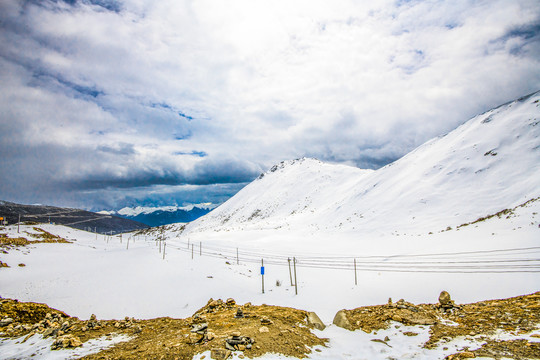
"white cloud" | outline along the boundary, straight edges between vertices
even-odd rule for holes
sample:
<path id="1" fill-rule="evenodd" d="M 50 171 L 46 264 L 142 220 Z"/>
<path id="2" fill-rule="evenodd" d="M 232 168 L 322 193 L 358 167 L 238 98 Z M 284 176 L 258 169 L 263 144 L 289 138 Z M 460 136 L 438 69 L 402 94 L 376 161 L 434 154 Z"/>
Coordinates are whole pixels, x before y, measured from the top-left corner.
<path id="1" fill-rule="evenodd" d="M 16 200 L 22 184 L 33 187 L 33 172 L 53 182 L 60 178 L 74 185 L 90 182 L 96 187 L 137 186 L 137 178 L 143 186 L 163 184 L 244 181 L 279 160 L 307 156 L 374 168 L 403 155 L 429 138 L 448 131 L 477 113 L 540 88 L 540 11 L 535 0 L 459 1 L 293 1 L 247 0 L 159 1 L 129 0 L 113 8 L 106 2 L 79 1 L 73 5 L 60 1 L 33 2 L 10 0 L 0 3 L 0 53 L 2 152 L 27 164 L 24 168 L 6 160 L 0 164 L 4 173 L 10 165 L 12 183 L 0 196 Z M 34 153 L 57 160 L 51 168 L 36 160 Z"/>

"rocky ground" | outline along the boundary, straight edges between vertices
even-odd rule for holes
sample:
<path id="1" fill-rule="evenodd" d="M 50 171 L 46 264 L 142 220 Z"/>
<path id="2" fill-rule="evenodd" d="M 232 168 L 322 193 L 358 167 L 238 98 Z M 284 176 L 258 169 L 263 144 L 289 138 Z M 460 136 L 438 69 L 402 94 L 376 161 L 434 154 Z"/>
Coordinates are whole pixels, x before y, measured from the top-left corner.
<path id="1" fill-rule="evenodd" d="M 78 347 L 88 340 L 118 334 L 128 335 L 130 340 L 119 343 L 113 347 L 84 358 L 89 359 L 133 359 L 144 358 L 167 359 L 191 359 L 196 354 L 211 350 L 211 359 L 226 359 L 234 351 L 238 351 L 241 357 L 255 358 L 266 353 L 279 353 L 303 359 L 310 353 L 315 345 L 327 345 L 327 340 L 316 337 L 311 329 L 324 327 L 315 314 L 296 309 L 265 305 L 237 304 L 232 298 L 226 301 L 210 299 L 207 304 L 191 317 L 184 319 L 161 318 L 146 320 L 127 318 L 120 320 L 97 320 L 94 315 L 88 320 L 81 320 L 42 304 L 21 302 L 4 298 L 0 302 L 0 337 L 28 338 L 36 333 L 54 339 L 52 349 Z M 446 358 L 457 359 L 478 357 L 524 359 L 540 359 L 540 343 L 523 340 L 491 340 L 490 336 L 501 330 L 515 334 L 525 334 L 540 328 L 540 293 L 500 300 L 491 300 L 471 304 L 457 305 L 443 291 L 438 304 L 425 304 L 415 305 L 402 300 L 382 305 L 339 311 L 334 320 L 335 324 L 350 330 L 360 330 L 372 333 L 398 323 L 422 327 L 430 326 L 430 339 L 424 344 L 426 348 L 441 346 L 457 337 L 469 337 L 483 340 L 485 344 L 477 350 L 465 349 Z M 390 346 L 392 339 L 374 339 Z M 410 331 L 404 335 L 417 336 L 415 332 Z"/>
<path id="2" fill-rule="evenodd" d="M 237 305 L 233 299 L 225 301 L 211 299 L 206 306 L 187 319 L 160 318 L 148 320 L 139 320 L 127 318 L 123 320 L 98 320 L 94 317 L 86 321 L 67 315 L 60 311 L 52 309 L 43 304 L 25 303 L 9 299 L 2 299 L 0 305 L 0 337 L 29 337 L 37 333 L 54 339 L 53 348 L 63 348 L 78 347 L 88 340 L 116 334 L 125 334 L 130 336 L 131 340 L 117 344 L 116 346 L 85 358 L 90 359 L 134 359 L 145 358 L 168 359 L 191 359 L 195 354 L 211 350 L 213 359 L 225 359 L 234 351 L 239 351 L 251 358 L 272 352 L 303 358 L 310 353 L 313 346 L 326 344 L 326 339 L 320 339 L 310 331 L 315 326 L 308 318 L 310 314 L 305 311 L 288 308 L 264 305 L 258 306 L 248 304 Z"/>
<path id="3" fill-rule="evenodd" d="M 473 338 L 485 343 L 480 349 L 474 350 L 465 349 L 459 353 L 448 356 L 447 359 L 457 359 L 477 357 L 523 359 L 540 359 L 540 343 L 523 340 L 493 340 L 489 337 L 502 331 L 516 335 L 525 334 L 540 329 L 540 291 L 534 294 L 499 300 L 490 300 L 470 304 L 456 305 L 450 298 L 449 293 L 443 292 L 439 298 L 439 304 L 425 304 L 415 305 L 402 300 L 395 302 L 389 299 L 388 304 L 375 306 L 363 307 L 351 310 L 343 310 L 337 313 L 333 323 L 337 325 L 352 330 L 360 329 L 367 332 L 388 328 L 392 321 L 406 325 L 425 326 L 430 326 L 430 337 L 423 347 L 430 348 L 442 345 L 458 337 Z M 392 339 L 379 339 L 378 341 L 388 343 Z M 531 336 L 540 338 L 540 331 Z M 412 331 L 408 336 L 417 336 Z"/>

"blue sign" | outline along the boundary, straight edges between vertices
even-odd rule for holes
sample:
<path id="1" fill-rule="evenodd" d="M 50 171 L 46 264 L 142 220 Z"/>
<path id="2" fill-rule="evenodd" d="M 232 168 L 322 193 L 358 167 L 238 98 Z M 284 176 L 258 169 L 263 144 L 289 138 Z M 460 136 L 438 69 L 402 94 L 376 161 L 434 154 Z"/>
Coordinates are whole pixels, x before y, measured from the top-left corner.
<path id="1" fill-rule="evenodd" d="M 264 275 L 265 273 L 265 269 L 263 265 L 261 268 L 261 275 Z"/>

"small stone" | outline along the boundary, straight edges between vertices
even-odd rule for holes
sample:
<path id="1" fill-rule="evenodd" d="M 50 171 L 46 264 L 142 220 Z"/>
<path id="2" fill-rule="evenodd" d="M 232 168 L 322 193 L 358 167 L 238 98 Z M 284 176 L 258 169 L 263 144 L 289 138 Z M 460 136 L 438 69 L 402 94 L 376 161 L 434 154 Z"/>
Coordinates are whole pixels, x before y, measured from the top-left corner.
<path id="1" fill-rule="evenodd" d="M 259 332 L 262 333 L 268 333 L 269 331 L 269 329 L 265 326 L 263 326 L 259 328 Z"/>
<path id="2" fill-rule="evenodd" d="M 231 355 L 231 351 L 226 349 L 217 349 L 213 348 L 215 349 L 211 349 L 210 358 L 216 360 L 226 360 Z"/>
<path id="3" fill-rule="evenodd" d="M 202 341 L 204 337 L 204 335 L 197 333 L 190 333 L 188 339 L 188 343 L 193 345 L 194 344 L 198 343 Z"/>
<path id="4" fill-rule="evenodd" d="M 476 357 L 474 353 L 472 352 L 467 351 L 459 353 L 459 358 L 474 358 Z"/>
<path id="5" fill-rule="evenodd" d="M 231 333 L 231 336 L 234 337 L 239 337 L 241 336 L 241 332 L 237 331 L 235 331 Z"/>
<path id="6" fill-rule="evenodd" d="M 397 322 L 401 322 L 402 320 L 402 319 L 399 315 L 395 314 L 392 316 L 392 320 Z"/>
<path id="7" fill-rule="evenodd" d="M 264 316 L 260 319 L 261 323 L 261 324 L 266 325 L 271 325 L 273 324 L 272 319 L 271 321 L 268 317 Z"/>
<path id="8" fill-rule="evenodd" d="M 196 324 L 192 325 L 191 333 L 192 332 L 200 332 L 204 333 L 206 332 L 208 327 L 208 323 L 198 323 L 200 324 Z"/>
<path id="9" fill-rule="evenodd" d="M 246 346 L 242 344 L 238 344 L 238 346 L 237 344 L 238 350 L 243 351 L 247 350 L 246 349 Z"/>
<path id="10" fill-rule="evenodd" d="M 229 306 L 233 306 L 237 304 L 236 303 L 234 299 L 233 298 L 229 298 L 226 300 L 226 304 Z"/>
<path id="11" fill-rule="evenodd" d="M 83 326 L 81 329 L 81 331 L 86 332 L 88 330 L 87 326 Z"/>
<path id="12" fill-rule="evenodd" d="M 94 314 L 93 313 L 90 317 L 90 321 L 96 321 L 96 315 Z"/>
<path id="13" fill-rule="evenodd" d="M 212 332 L 208 332 L 206 335 L 206 339 L 209 341 L 213 340 L 215 338 L 215 334 Z"/>
<path id="14" fill-rule="evenodd" d="M 411 331 L 406 331 L 404 332 L 403 333 L 403 334 L 410 337 L 415 336 L 416 336 L 419 334 Z"/>
<path id="15" fill-rule="evenodd" d="M 14 320 L 11 318 L 7 317 L 3 319 L 0 322 L 0 327 L 4 327 L 9 325 L 9 324 L 13 323 Z"/>

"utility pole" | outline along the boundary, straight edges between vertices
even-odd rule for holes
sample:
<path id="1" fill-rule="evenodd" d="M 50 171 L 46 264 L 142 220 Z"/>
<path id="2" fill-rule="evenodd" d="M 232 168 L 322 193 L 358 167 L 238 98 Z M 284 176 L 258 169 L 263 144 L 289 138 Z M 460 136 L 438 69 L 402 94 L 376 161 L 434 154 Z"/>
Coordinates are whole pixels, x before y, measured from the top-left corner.
<path id="1" fill-rule="evenodd" d="M 19 213 L 18 226 L 18 232 L 17 230 L 18 234 L 20 230 L 20 217 L 21 217 Z"/>

